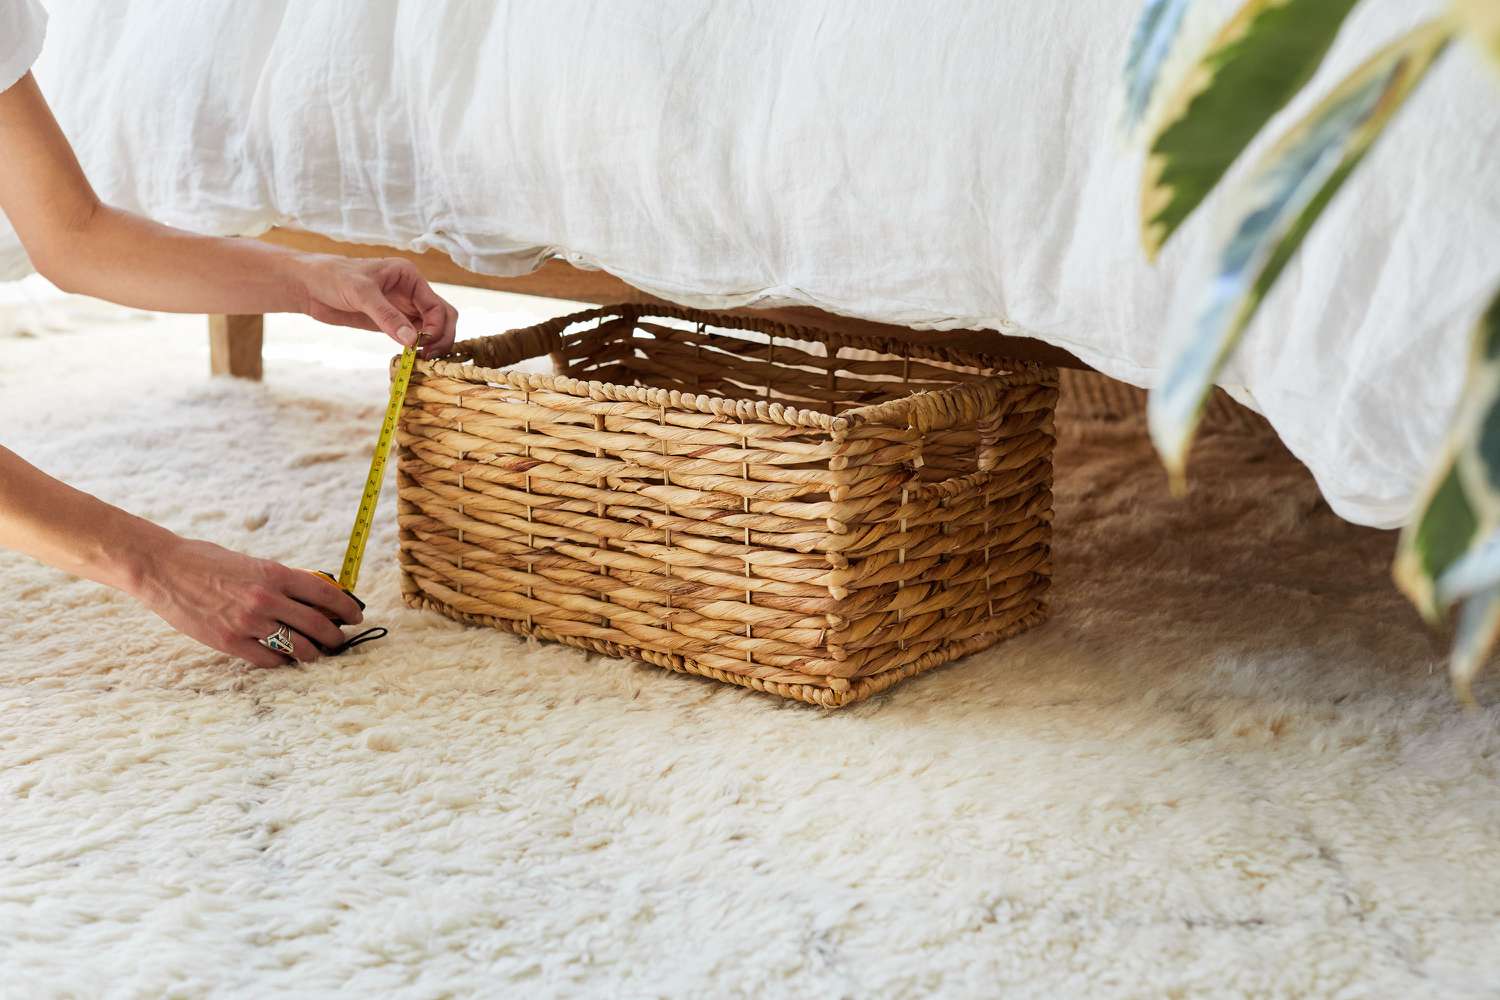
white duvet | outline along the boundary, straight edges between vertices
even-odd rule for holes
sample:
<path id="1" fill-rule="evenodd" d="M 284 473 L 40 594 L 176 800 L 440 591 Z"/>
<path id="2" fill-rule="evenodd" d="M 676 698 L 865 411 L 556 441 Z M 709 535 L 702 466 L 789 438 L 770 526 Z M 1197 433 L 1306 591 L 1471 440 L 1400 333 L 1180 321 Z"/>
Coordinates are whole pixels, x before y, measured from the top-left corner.
<path id="1" fill-rule="evenodd" d="M 221 233 L 255 233 L 275 224 L 302 227 L 342 239 L 441 249 L 472 270 L 513 275 L 556 253 L 681 302 L 709 307 L 787 302 L 933 329 L 992 326 L 1058 343 L 1107 374 L 1149 386 L 1168 322 L 1194 307 L 1214 230 L 1212 201 L 1153 268 L 1142 259 L 1134 226 L 1140 159 L 1115 139 L 1116 83 L 1137 4 L 1132 0 L 905 2 L 886 0 L 516 0 L 512 2 L 50 0 L 51 25 L 37 75 L 103 197 L 177 225 Z M 1333 508 L 1350 520 L 1391 527 L 1406 520 L 1457 391 L 1469 325 L 1500 276 L 1500 80 L 1461 48 L 1427 82 L 1269 298 L 1225 384 L 1264 413 L 1315 474 Z M 1319 82 L 1321 90 L 1382 40 L 1439 6 L 1437 1 L 1371 0 L 1348 23 Z M 9 232 L 0 237 L 0 274 L 23 274 L 26 261 Z"/>

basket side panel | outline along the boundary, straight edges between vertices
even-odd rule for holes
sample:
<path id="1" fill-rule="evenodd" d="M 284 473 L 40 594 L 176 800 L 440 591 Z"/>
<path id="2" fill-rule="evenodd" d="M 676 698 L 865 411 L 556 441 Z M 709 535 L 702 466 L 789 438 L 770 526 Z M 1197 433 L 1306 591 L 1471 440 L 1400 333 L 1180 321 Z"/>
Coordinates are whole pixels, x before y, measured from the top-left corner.
<path id="1" fill-rule="evenodd" d="M 408 597 L 421 595 L 462 612 L 512 620 L 524 628 L 544 627 L 552 634 L 672 655 L 692 655 L 706 666 L 779 683 L 828 683 L 826 635 L 837 601 L 829 594 L 826 546 L 836 441 L 815 429 L 496 384 L 476 386 L 426 373 L 413 382 L 398 438 L 399 526 Z"/>
<path id="2" fill-rule="evenodd" d="M 889 504 L 872 510 L 856 529 L 837 536 L 837 550 L 847 564 L 836 576 L 836 587 L 846 595 L 844 620 L 830 640 L 848 678 L 870 678 L 922 659 L 954 644 L 977 648 L 1008 634 L 1016 623 L 1042 615 L 1051 569 L 1053 412 L 1057 390 L 1048 384 L 1008 389 L 993 415 L 968 431 L 991 457 L 992 467 L 932 483 L 922 480 L 922 436 L 912 431 L 910 473 Z"/>

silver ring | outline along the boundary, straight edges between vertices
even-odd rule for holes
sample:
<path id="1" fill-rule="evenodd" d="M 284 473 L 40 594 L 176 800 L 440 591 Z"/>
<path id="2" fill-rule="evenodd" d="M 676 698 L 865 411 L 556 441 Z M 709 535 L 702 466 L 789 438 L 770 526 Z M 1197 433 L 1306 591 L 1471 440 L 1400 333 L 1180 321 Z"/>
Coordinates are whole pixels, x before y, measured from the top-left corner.
<path id="1" fill-rule="evenodd" d="M 281 624 L 275 632 L 265 638 L 258 640 L 260 644 L 273 651 L 288 656 L 294 656 L 294 648 L 292 638 L 292 630 L 285 624 Z"/>

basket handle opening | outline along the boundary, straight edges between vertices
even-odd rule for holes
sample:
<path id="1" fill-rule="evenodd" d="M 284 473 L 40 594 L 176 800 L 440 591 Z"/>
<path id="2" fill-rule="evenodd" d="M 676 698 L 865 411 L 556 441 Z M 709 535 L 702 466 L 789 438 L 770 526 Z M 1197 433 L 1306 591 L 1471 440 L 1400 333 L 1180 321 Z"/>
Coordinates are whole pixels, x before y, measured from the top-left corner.
<path id="1" fill-rule="evenodd" d="M 1050 451 L 1053 434 L 1050 414 L 1056 400 L 1056 387 L 1043 382 L 1039 394 L 1033 390 L 1029 400 L 1017 399 L 1005 382 L 968 385 L 907 397 L 913 403 L 904 420 L 884 420 L 884 424 L 902 427 L 915 436 L 916 452 L 913 461 L 912 495 L 923 496 L 949 494 L 970 487 L 989 476 L 1027 464 L 1044 452 Z M 927 464 L 924 454 L 934 435 L 966 427 L 973 429 L 977 438 L 971 463 L 941 479 L 918 480 L 919 471 Z M 950 448 L 945 464 L 951 468 L 955 463 Z"/>

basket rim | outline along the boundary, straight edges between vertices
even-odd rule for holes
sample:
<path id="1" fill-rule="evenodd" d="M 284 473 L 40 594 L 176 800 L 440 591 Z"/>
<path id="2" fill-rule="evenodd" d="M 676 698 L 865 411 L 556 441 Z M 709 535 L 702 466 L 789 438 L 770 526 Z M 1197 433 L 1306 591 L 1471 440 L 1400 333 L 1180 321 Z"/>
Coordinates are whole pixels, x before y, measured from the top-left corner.
<path id="1" fill-rule="evenodd" d="M 818 429 L 839 436 L 864 423 L 908 427 L 924 432 L 975 420 L 994 407 L 1001 393 L 1020 386 L 1058 384 L 1057 368 L 1045 364 L 932 344 L 919 344 L 887 338 L 852 335 L 757 317 L 734 315 L 667 304 L 620 303 L 556 317 L 534 325 L 458 342 L 446 356 L 416 360 L 416 371 L 474 383 L 502 383 L 524 391 L 553 391 L 582 398 L 641 403 L 659 407 Z M 562 332 L 579 323 L 616 318 L 637 321 L 644 317 L 671 318 L 728 329 L 746 330 L 791 340 L 823 344 L 832 349 L 847 348 L 976 368 L 1007 368 L 1007 373 L 987 376 L 982 383 L 968 383 L 937 390 L 921 390 L 893 400 L 853 408 L 835 415 L 782 402 L 570 378 L 564 375 L 516 371 L 477 365 L 472 358 L 480 344 L 522 348 L 511 363 L 552 353 L 559 346 Z"/>

